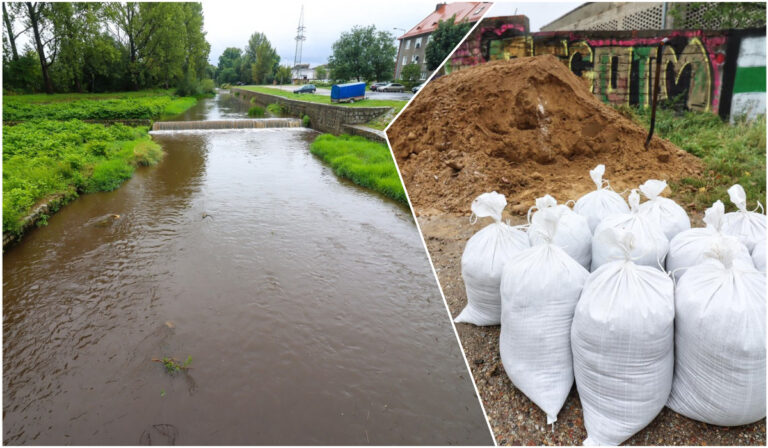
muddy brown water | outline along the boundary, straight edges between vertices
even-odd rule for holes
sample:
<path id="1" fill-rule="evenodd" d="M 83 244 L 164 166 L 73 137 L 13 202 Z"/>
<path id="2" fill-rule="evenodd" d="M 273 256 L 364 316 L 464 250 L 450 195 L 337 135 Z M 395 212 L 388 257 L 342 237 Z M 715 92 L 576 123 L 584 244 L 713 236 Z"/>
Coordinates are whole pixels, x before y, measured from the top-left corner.
<path id="1" fill-rule="evenodd" d="M 5 444 L 484 444 L 493 443 L 412 217 L 402 206 L 337 178 L 328 167 L 308 152 L 316 132 L 302 128 L 158 134 L 152 137 L 166 148 L 166 157 L 157 167 L 141 169 L 117 191 L 83 196 L 49 219 L 49 226 L 33 231 L 3 256 L 3 435 Z M 152 358 L 192 358 L 191 369 L 171 376 Z M 230 99 L 217 97 L 200 107 L 220 115 Z"/>

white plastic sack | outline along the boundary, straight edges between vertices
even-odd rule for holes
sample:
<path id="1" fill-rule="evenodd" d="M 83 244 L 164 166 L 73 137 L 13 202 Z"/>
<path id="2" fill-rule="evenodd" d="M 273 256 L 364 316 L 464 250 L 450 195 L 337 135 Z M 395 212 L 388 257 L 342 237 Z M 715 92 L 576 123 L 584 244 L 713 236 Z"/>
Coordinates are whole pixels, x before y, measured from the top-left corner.
<path id="1" fill-rule="evenodd" d="M 745 425 L 762 419 L 766 416 L 766 366 L 765 275 L 734 258 L 738 246 L 726 242 L 713 249 L 710 260 L 689 269 L 676 286 L 675 348 L 676 352 L 674 381 L 668 405 L 674 411 L 695 420 L 721 426 Z"/>
<path id="2" fill-rule="evenodd" d="M 588 269 L 591 261 L 591 245 L 592 235 L 586 218 L 577 214 L 566 205 L 558 205 L 556 200 L 551 195 L 547 195 L 537 199 L 535 207 L 538 211 L 531 216 L 528 234 L 531 246 L 544 243 L 545 239 L 542 235 L 546 234 L 541 221 L 537 216 L 545 209 L 551 208 L 558 210 L 559 220 L 556 228 L 556 232 L 551 241 L 555 245 L 561 248 L 581 265 Z"/>
<path id="3" fill-rule="evenodd" d="M 684 209 L 671 199 L 659 196 L 667 186 L 666 181 L 656 180 L 649 180 L 639 187 L 640 190 L 649 200 L 640 205 L 640 209 L 641 213 L 647 214 L 652 222 L 656 223 L 670 240 L 680 232 L 691 228 L 690 220 Z"/>
<path id="4" fill-rule="evenodd" d="M 494 192 L 482 194 L 474 200 L 471 207 L 474 215 L 478 217 L 492 217 L 495 222 L 485 227 L 470 238 L 465 247 L 461 260 L 462 272 L 467 294 L 468 304 L 454 321 L 468 323 L 480 326 L 500 324 L 501 310 L 500 285 L 502 270 L 505 263 L 511 260 L 523 249 L 529 247 L 528 237 L 525 233 L 506 224 L 501 221 L 502 212 L 507 203 L 504 195 Z"/>
<path id="5" fill-rule="evenodd" d="M 755 268 L 764 273 L 766 273 L 766 240 L 764 239 L 757 242 L 754 247 L 751 255 Z"/>
<path id="6" fill-rule="evenodd" d="M 693 228 L 679 233 L 672 239 L 666 261 L 666 270 L 671 271 L 678 281 L 688 268 L 702 263 L 705 259 L 705 254 L 724 239 L 733 240 L 733 244 L 737 251 L 735 256 L 748 264 L 752 264 L 752 259 L 747 248 L 734 237 L 725 235 L 721 233 L 724 214 L 724 204 L 718 200 L 709 208 L 705 212 L 704 220 L 706 224 L 706 228 Z"/>
<path id="7" fill-rule="evenodd" d="M 751 251 L 757 242 L 766 239 L 766 216 L 757 212 L 748 211 L 746 194 L 743 188 L 738 183 L 727 189 L 731 202 L 736 205 L 739 211 L 728 213 L 724 216 L 723 232 L 736 237 Z"/>
<path id="8" fill-rule="evenodd" d="M 584 414 L 584 421 L 588 436 L 584 445 L 618 445 L 650 423 L 663 408 L 668 398 L 672 383 L 674 359 L 674 289 L 672 280 L 660 270 L 630 262 L 632 242 L 630 233 L 611 229 L 606 239 L 623 250 L 625 259 L 605 264 L 591 274 L 585 285 L 575 311 L 571 337 L 575 379 Z"/>
<path id="9" fill-rule="evenodd" d="M 629 207 L 623 198 L 617 193 L 613 191 L 608 187 L 603 187 L 604 180 L 602 178 L 605 171 L 605 166 L 601 164 L 589 171 L 590 176 L 598 189 L 586 194 L 577 200 L 574 206 L 573 211 L 587 219 L 591 231 L 593 232 L 597 226 L 605 217 L 629 212 Z"/>
<path id="10" fill-rule="evenodd" d="M 669 241 L 657 223 L 646 214 L 640 213 L 639 208 L 640 196 L 634 189 L 629 196 L 630 213 L 606 217 L 598 226 L 595 231 L 592 243 L 592 257 L 591 270 L 594 271 L 605 263 L 625 258 L 622 248 L 613 243 L 610 234 L 608 242 L 604 241 L 604 234 L 609 229 L 621 229 L 631 232 L 634 236 L 631 251 L 631 259 L 638 264 L 663 269 L 665 259 L 669 246 Z"/>
<path id="11" fill-rule="evenodd" d="M 573 385 L 573 368 L 570 341 L 570 331 L 574 310 L 584 283 L 590 273 L 557 245 L 545 242 L 520 252 L 514 262 L 505 265 L 501 283 L 502 310 L 500 339 L 499 343 L 502 363 L 507 374 L 516 387 L 547 414 L 547 424 L 554 423 Z M 537 216 L 547 230 L 543 238 L 550 242 L 560 221 L 557 209 L 550 208 L 539 211 Z"/>

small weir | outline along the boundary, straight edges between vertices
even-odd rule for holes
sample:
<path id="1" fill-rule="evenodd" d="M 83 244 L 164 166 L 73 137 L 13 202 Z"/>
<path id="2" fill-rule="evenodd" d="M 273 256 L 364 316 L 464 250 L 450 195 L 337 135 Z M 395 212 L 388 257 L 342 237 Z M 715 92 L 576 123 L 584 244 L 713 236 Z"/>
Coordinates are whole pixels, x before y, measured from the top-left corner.
<path id="1" fill-rule="evenodd" d="M 242 129 L 283 128 L 294 128 L 301 127 L 302 123 L 300 119 L 292 118 L 267 118 L 265 119 L 241 119 L 219 120 L 197 121 L 165 121 L 155 122 L 152 129 L 154 131 L 205 130 L 222 129 Z"/>

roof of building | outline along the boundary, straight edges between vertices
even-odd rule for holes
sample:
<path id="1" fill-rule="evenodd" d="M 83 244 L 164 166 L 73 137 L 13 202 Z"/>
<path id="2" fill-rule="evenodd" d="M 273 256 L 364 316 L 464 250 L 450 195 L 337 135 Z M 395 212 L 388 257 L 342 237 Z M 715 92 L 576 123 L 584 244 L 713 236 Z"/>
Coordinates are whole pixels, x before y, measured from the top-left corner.
<path id="1" fill-rule="evenodd" d="M 480 19 L 492 4 L 489 2 L 458 2 L 454 3 L 441 3 L 437 4 L 435 10 L 410 30 L 397 39 L 401 39 L 433 32 L 437 29 L 439 21 L 449 19 L 455 15 L 455 20 L 457 23 L 465 20 L 471 22 L 475 22 Z"/>

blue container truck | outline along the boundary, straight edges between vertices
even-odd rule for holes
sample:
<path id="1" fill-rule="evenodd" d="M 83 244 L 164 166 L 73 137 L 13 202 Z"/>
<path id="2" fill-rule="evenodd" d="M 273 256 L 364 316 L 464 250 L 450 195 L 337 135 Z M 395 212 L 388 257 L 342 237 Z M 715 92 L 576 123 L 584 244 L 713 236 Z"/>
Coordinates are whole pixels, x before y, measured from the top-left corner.
<path id="1" fill-rule="evenodd" d="M 359 101 L 365 99 L 365 94 L 366 82 L 357 82 L 359 83 L 335 84 L 331 87 L 331 102 L 350 102 Z"/>

